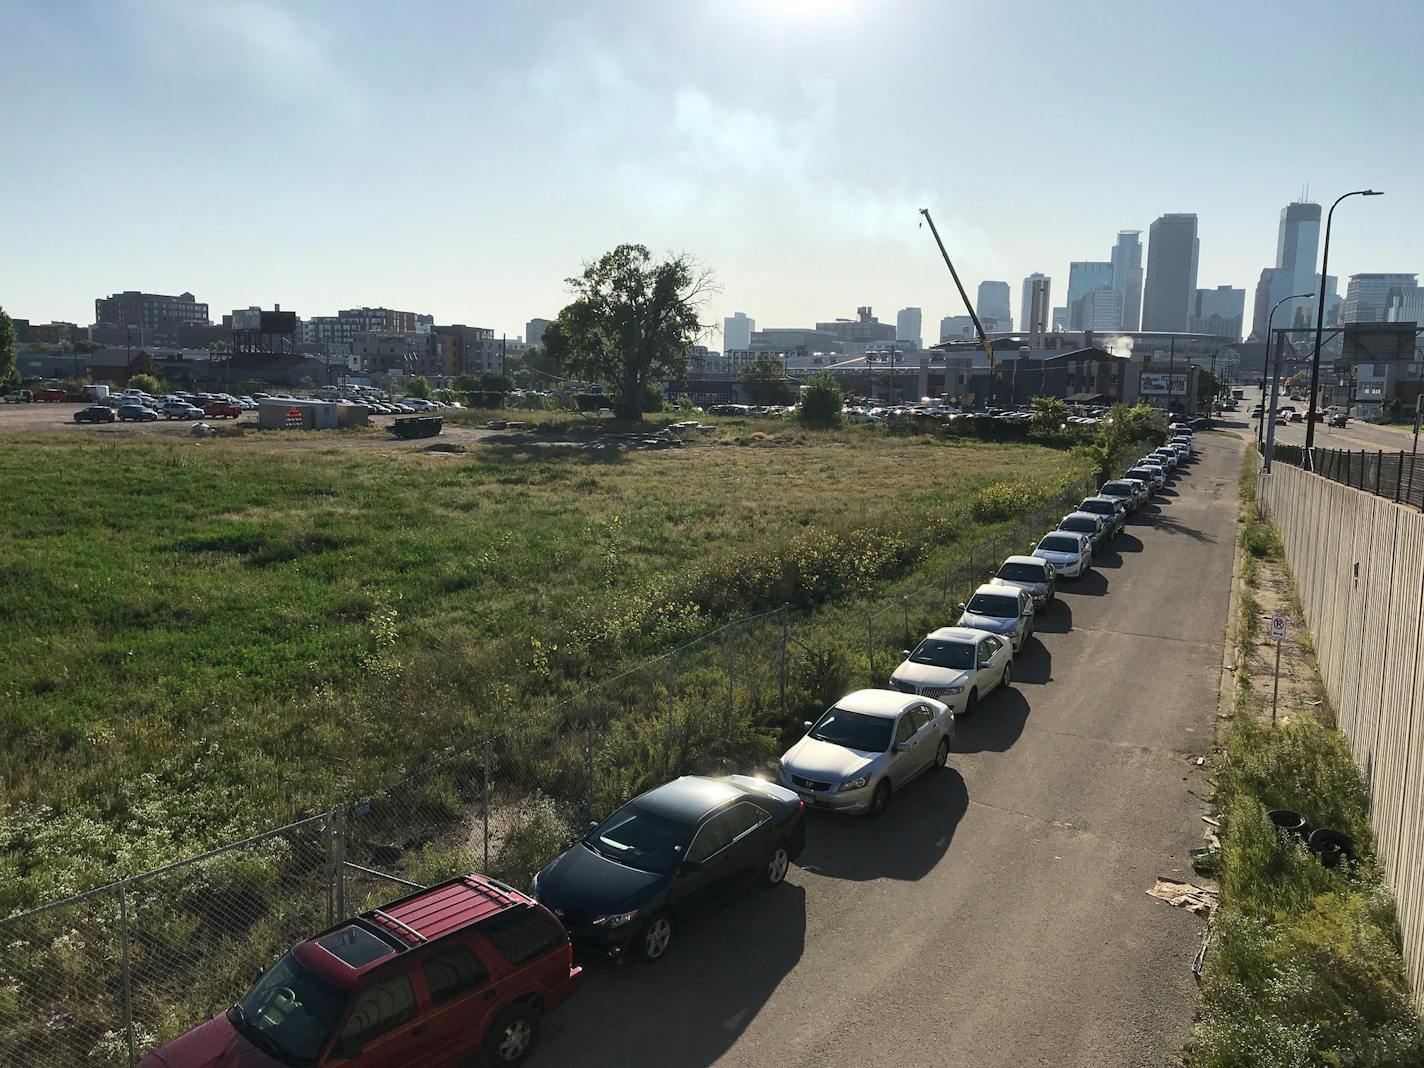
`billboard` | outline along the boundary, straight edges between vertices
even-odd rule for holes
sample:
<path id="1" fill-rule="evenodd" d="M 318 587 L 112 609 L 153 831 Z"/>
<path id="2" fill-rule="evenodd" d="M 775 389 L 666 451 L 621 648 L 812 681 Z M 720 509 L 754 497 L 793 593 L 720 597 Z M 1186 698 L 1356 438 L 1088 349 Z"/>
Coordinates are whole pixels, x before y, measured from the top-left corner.
<path id="1" fill-rule="evenodd" d="M 1414 361 L 1416 324 L 1411 322 L 1395 323 L 1373 323 L 1360 327 L 1346 326 L 1343 335 L 1342 361 L 1354 364 L 1385 362 Z"/>
<path id="2" fill-rule="evenodd" d="M 1148 395 L 1185 395 L 1187 391 L 1187 373 L 1167 373 L 1145 372 L 1141 375 L 1139 392 Z"/>
<path id="3" fill-rule="evenodd" d="M 232 331 L 237 332 L 255 332 L 260 329 L 262 314 L 259 309 L 250 308 L 246 309 L 234 310 L 231 317 L 232 321 Z"/>
<path id="4" fill-rule="evenodd" d="M 296 331 L 297 319 L 295 312 L 285 311 L 261 311 L 260 316 L 260 332 L 265 335 L 294 335 Z"/>

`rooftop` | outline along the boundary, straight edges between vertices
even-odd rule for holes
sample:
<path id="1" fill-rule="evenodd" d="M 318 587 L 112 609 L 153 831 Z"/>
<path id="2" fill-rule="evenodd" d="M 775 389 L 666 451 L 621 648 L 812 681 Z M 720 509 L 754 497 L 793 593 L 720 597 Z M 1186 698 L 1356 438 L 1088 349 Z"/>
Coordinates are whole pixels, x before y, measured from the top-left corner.
<path id="1" fill-rule="evenodd" d="M 872 716 L 891 717 L 898 715 L 914 698 L 899 692 L 880 689 L 862 689 L 847 695 L 836 702 L 837 707 L 850 711 Z"/>

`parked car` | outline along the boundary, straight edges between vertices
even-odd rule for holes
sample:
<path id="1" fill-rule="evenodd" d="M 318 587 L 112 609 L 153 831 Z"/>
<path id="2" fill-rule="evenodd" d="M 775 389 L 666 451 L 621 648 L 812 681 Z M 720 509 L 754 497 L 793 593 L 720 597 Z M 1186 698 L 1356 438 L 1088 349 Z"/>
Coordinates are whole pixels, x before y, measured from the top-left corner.
<path id="1" fill-rule="evenodd" d="M 997 687 L 1011 685 L 1013 651 L 1009 643 L 999 636 L 968 628 L 946 627 L 933 631 L 912 650 L 905 650 L 905 658 L 891 675 L 890 686 L 898 692 L 933 698 L 947 705 L 953 714 L 972 714 L 979 700 Z"/>
<path id="2" fill-rule="evenodd" d="M 1078 511 L 1091 513 L 1100 517 L 1108 524 L 1114 536 L 1125 529 L 1128 506 L 1125 499 L 1100 495 L 1084 499 L 1078 506 Z"/>
<path id="3" fill-rule="evenodd" d="M 1278 411 L 1275 416 L 1274 421 L 1276 426 L 1288 425 L 1290 421 L 1289 415 L 1287 413 Z"/>
<path id="4" fill-rule="evenodd" d="M 1056 571 L 1046 561 L 1029 556 L 1010 555 L 990 580 L 989 585 L 1013 587 L 1027 591 L 1033 599 L 1035 609 L 1039 610 L 1051 603 L 1056 594 Z"/>
<path id="5" fill-rule="evenodd" d="M 926 770 L 946 765 L 954 730 L 954 721 L 947 704 L 930 698 L 877 689 L 863 689 L 844 696 L 815 722 L 807 721 L 807 733 L 783 755 L 777 766 L 780 782 L 815 807 L 848 814 L 867 813 L 873 816 L 883 813 L 892 795 Z"/>
<path id="6" fill-rule="evenodd" d="M 1302 413 L 1298 411 L 1293 411 L 1290 415 L 1290 421 L 1294 423 L 1304 422 L 1304 417 Z"/>
<path id="7" fill-rule="evenodd" d="M 159 418 L 156 411 L 140 403 L 124 403 L 117 408 L 117 416 L 120 421 L 155 421 Z"/>
<path id="8" fill-rule="evenodd" d="M 239 418 L 242 414 L 243 410 L 241 406 L 229 400 L 215 399 L 203 406 L 202 414 L 210 418 Z"/>
<path id="9" fill-rule="evenodd" d="M 1057 530 L 1088 535 L 1090 547 L 1096 556 L 1109 537 L 1109 530 L 1102 517 L 1092 513 L 1075 511 L 1063 516 Z"/>
<path id="10" fill-rule="evenodd" d="M 1140 480 L 1132 479 L 1123 479 L 1106 482 L 1099 490 L 1099 496 L 1104 496 L 1124 501 L 1130 511 L 1135 511 L 1147 498 L 1149 492 L 1145 486 Z"/>
<path id="11" fill-rule="evenodd" d="M 529 892 L 565 923 L 577 949 L 621 959 L 630 954 L 652 963 L 665 956 L 679 928 L 713 910 L 731 895 L 757 882 L 778 886 L 805 843 L 804 805 L 793 791 L 762 780 L 736 775 L 723 777 L 685 776 L 642 794 L 603 821 L 538 873 Z"/>
<path id="12" fill-rule="evenodd" d="M 34 399 L 33 391 L 26 389 L 16 389 L 5 394 L 5 401 L 8 403 L 31 403 Z"/>
<path id="13" fill-rule="evenodd" d="M 153 1052 L 140 1063 L 141 1068 L 192 1068 L 223 1065 L 263 1068 L 300 1065 L 312 1068 L 412 1065 L 454 1066 L 481 1052 L 494 1065 L 523 1064 L 537 1043 L 541 1019 L 567 1001 L 581 985 L 582 969 L 574 965 L 568 934 L 556 918 L 530 897 L 496 880 L 470 875 L 443 882 L 343 922 L 294 946 L 230 1009 Z"/>
<path id="14" fill-rule="evenodd" d="M 116 416 L 114 410 L 106 404 L 95 404 L 76 411 L 73 418 L 76 423 L 105 423 L 115 421 Z"/>
<path id="15" fill-rule="evenodd" d="M 1177 449 L 1169 446 L 1163 446 L 1156 449 L 1144 459 L 1155 458 L 1169 471 L 1174 471 L 1182 462 L 1181 454 Z"/>
<path id="16" fill-rule="evenodd" d="M 1343 428 L 1347 426 L 1348 422 L 1348 415 L 1342 412 L 1329 415 L 1327 422 L 1328 427 Z"/>
<path id="17" fill-rule="evenodd" d="M 204 412 L 186 401 L 180 400 L 171 400 L 163 404 L 162 413 L 165 419 L 200 419 L 204 417 Z"/>
<path id="18" fill-rule="evenodd" d="M 1034 604 L 1033 597 L 1027 590 L 1010 588 L 990 583 L 978 587 L 968 602 L 958 604 L 961 614 L 955 625 L 990 632 L 1007 638 L 1016 653 L 1033 631 Z"/>
<path id="19" fill-rule="evenodd" d="M 1157 465 L 1145 465 L 1140 463 L 1126 471 L 1127 477 L 1139 479 L 1149 484 L 1153 493 L 1165 486 L 1166 480 L 1166 471 Z"/>
<path id="20" fill-rule="evenodd" d="M 1051 563 L 1058 572 L 1068 577 L 1082 578 L 1091 569 L 1093 555 L 1090 537 L 1084 534 L 1060 530 L 1045 535 L 1031 554 Z"/>

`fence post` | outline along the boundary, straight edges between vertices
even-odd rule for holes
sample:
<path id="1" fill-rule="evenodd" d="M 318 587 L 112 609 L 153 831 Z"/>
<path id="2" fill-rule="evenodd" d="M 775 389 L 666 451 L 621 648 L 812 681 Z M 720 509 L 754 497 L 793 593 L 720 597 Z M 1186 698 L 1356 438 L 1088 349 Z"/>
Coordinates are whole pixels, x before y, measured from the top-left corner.
<path id="1" fill-rule="evenodd" d="M 346 842 L 346 809 L 343 804 L 333 811 L 333 884 L 335 892 L 335 912 L 337 918 L 346 918 L 346 913 L 344 881 Z"/>
<path id="2" fill-rule="evenodd" d="M 591 709 L 591 690 L 586 690 L 586 719 L 585 723 L 586 731 L 585 753 L 586 773 L 586 820 L 593 820 L 594 800 L 593 756 L 593 727 Z"/>
<path id="3" fill-rule="evenodd" d="M 874 680 L 873 639 L 873 614 L 867 613 L 867 648 L 868 670 L 868 680 L 867 685 L 873 686 Z"/>
<path id="4" fill-rule="evenodd" d="M 902 612 L 904 629 L 905 647 L 910 647 L 910 632 L 908 622 L 908 595 L 902 596 Z"/>
<path id="5" fill-rule="evenodd" d="M 1364 490 L 1366 451 L 1362 448 L 1360 451 L 1359 474 L 1359 479 L 1358 488 Z"/>
<path id="6" fill-rule="evenodd" d="M 667 747 L 670 773 L 672 768 L 674 737 L 674 697 L 675 651 L 668 655 L 666 664 L 667 708 Z"/>
<path id="7" fill-rule="evenodd" d="M 784 603 L 781 610 L 782 618 L 782 635 L 780 657 L 779 691 L 780 707 L 783 717 L 786 712 L 786 684 L 790 637 L 789 632 L 789 605 Z"/>
<path id="8" fill-rule="evenodd" d="M 491 742 L 488 736 L 484 739 L 483 750 L 483 863 L 482 872 L 487 874 L 490 870 L 489 843 L 489 819 L 491 799 Z"/>
<path id="9" fill-rule="evenodd" d="M 136 1058 L 132 1004 L 130 945 L 128 925 L 127 892 L 126 894 L 127 880 L 121 880 L 118 885 L 118 895 L 120 915 L 122 1003 L 124 1025 L 127 1044 L 128 1063 L 131 1068 L 136 1064 Z"/>
<path id="10" fill-rule="evenodd" d="M 1383 454 L 1382 449 L 1377 451 L 1375 488 L 1374 492 L 1377 497 L 1380 493 L 1382 466 L 1382 460 Z"/>
<path id="11" fill-rule="evenodd" d="M 734 655 L 728 638 L 724 637 L 723 642 L 727 665 L 727 702 L 724 723 L 729 725 L 732 721 L 734 710 Z"/>
<path id="12" fill-rule="evenodd" d="M 334 908 L 335 852 L 335 817 L 334 812 L 328 812 L 324 820 L 324 843 L 326 858 L 326 921 L 328 927 L 333 926 L 335 922 Z"/>
<path id="13" fill-rule="evenodd" d="M 1396 490 L 1394 499 L 1396 503 L 1400 503 L 1403 479 L 1404 454 L 1401 449 L 1398 458 L 1396 473 Z"/>

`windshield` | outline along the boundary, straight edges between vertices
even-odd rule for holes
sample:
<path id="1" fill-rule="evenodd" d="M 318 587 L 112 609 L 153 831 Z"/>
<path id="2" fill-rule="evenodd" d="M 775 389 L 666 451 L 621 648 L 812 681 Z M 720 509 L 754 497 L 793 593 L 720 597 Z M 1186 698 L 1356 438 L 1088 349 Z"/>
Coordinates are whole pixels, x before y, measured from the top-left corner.
<path id="1" fill-rule="evenodd" d="M 691 829 L 685 824 L 643 809 L 634 802 L 617 811 L 583 840 L 587 846 L 606 858 L 640 870 L 658 874 L 670 873 L 681 860 Z"/>
<path id="2" fill-rule="evenodd" d="M 229 1018 L 235 1029 L 260 1050 L 288 1065 L 301 1066 L 315 1064 L 345 1006 L 346 993 L 321 980 L 304 968 L 288 952 L 231 1011 Z"/>
<path id="3" fill-rule="evenodd" d="M 1080 506 L 1080 510 L 1100 515 L 1111 515 L 1116 511 L 1110 502 L 1102 501 L 1086 501 Z"/>
<path id="4" fill-rule="evenodd" d="M 958 670 L 966 670 L 974 665 L 975 646 L 968 643 L 927 638 L 911 653 L 909 660 L 913 663 Z"/>
<path id="5" fill-rule="evenodd" d="M 975 594 L 967 604 L 967 611 L 976 614 L 997 617 L 1010 618 L 1019 616 L 1019 601 L 1017 597 L 1001 595 Z"/>
<path id="6" fill-rule="evenodd" d="M 1036 583 L 1046 582 L 1046 577 L 1042 565 L 1036 565 L 1024 563 L 1004 563 L 997 573 L 997 577 L 1010 581 Z"/>
<path id="7" fill-rule="evenodd" d="M 1131 486 L 1126 483 L 1118 482 L 1106 483 L 1102 488 L 1103 495 L 1116 496 L 1131 496 L 1133 492 Z"/>
<path id="8" fill-rule="evenodd" d="M 888 750 L 893 730 L 894 722 L 892 718 L 872 716 L 832 707 L 808 733 L 811 738 L 855 750 L 866 752 L 884 752 Z"/>
<path id="9" fill-rule="evenodd" d="M 1081 548 L 1077 538 L 1064 535 L 1060 536 L 1051 535 L 1044 538 L 1040 543 L 1039 548 L 1044 550 L 1068 553 L 1078 553 Z"/>
<path id="10" fill-rule="evenodd" d="M 1084 518 L 1067 518 L 1060 523 L 1060 529 L 1084 533 L 1093 533 L 1097 528 L 1097 521 Z"/>

